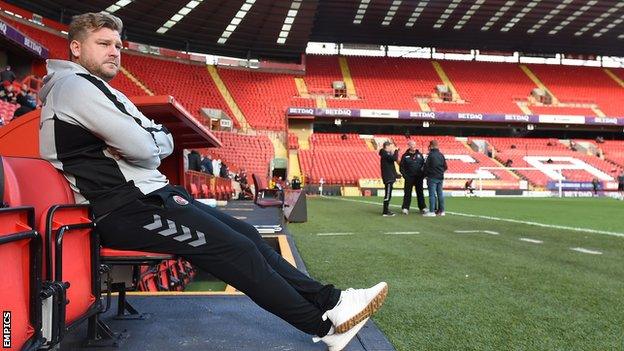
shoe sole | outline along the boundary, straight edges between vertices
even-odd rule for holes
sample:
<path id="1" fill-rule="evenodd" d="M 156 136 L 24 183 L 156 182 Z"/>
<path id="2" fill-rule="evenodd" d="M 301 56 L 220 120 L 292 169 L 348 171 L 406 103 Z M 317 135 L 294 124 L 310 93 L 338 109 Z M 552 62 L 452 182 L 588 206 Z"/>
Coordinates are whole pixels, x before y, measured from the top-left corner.
<path id="1" fill-rule="evenodd" d="M 388 285 L 386 285 L 369 303 L 365 308 L 353 317 L 338 326 L 335 327 L 335 333 L 342 333 L 346 332 L 351 329 L 357 325 L 362 321 L 367 318 L 371 316 L 379 310 L 383 304 L 387 296 L 388 292 Z"/>

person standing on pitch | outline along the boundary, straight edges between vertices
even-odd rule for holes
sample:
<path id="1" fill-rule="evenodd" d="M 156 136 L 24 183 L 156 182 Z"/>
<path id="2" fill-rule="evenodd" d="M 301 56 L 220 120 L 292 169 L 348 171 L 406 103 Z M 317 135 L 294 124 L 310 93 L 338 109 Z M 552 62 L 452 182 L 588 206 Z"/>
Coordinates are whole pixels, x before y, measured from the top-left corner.
<path id="1" fill-rule="evenodd" d="M 620 200 L 624 200 L 624 170 L 622 170 L 618 178 L 618 191 L 620 194 Z"/>
<path id="2" fill-rule="evenodd" d="M 421 214 L 424 214 L 426 206 L 424 198 L 423 185 L 424 175 L 423 171 L 424 163 L 424 157 L 416 147 L 416 143 L 410 140 L 408 143 L 408 150 L 402 155 L 400 163 L 400 171 L 404 179 L 404 194 L 402 208 L 402 213 L 406 215 L 409 214 L 409 209 L 411 204 L 412 194 L 412 188 L 414 188 L 415 186 L 419 210 Z"/>
<path id="3" fill-rule="evenodd" d="M 429 152 L 425 164 L 424 170 L 427 181 L 429 197 L 429 211 L 424 216 L 445 216 L 444 207 L 443 182 L 445 172 L 448 168 L 444 155 L 439 150 L 438 142 L 436 140 L 432 140 L 429 145 Z"/>
<path id="4" fill-rule="evenodd" d="M 380 162 L 383 184 L 384 182 L 385 194 L 383 204 L 383 216 L 393 216 L 396 215 L 389 210 L 389 205 L 391 198 L 394 183 L 398 177 L 396 171 L 395 164 L 398 160 L 399 149 L 390 141 L 383 142 L 383 147 L 379 152 L 380 158 Z"/>

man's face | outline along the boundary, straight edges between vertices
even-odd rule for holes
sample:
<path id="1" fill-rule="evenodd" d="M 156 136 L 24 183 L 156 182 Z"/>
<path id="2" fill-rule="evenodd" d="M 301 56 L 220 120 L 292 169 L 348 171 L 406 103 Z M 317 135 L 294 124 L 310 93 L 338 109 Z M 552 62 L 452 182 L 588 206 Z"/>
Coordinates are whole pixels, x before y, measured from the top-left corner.
<path id="1" fill-rule="evenodd" d="M 89 32 L 82 42 L 75 40 L 70 43 L 70 48 L 75 61 L 84 67 L 92 74 L 108 82 L 115 77 L 118 72 L 120 64 L 120 58 L 122 43 L 119 32 L 108 28 L 102 28 L 98 30 Z"/>
<path id="2" fill-rule="evenodd" d="M 388 144 L 388 145 L 384 147 L 385 151 L 389 152 L 393 151 L 393 144 Z"/>

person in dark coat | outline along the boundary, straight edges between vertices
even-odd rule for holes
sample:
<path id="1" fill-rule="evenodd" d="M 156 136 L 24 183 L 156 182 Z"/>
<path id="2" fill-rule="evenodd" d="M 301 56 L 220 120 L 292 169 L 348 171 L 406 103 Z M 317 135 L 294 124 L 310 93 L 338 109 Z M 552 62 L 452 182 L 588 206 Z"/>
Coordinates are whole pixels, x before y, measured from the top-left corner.
<path id="1" fill-rule="evenodd" d="M 444 174 L 448 168 L 444 155 L 439 150 L 438 142 L 436 140 L 432 140 L 429 145 L 429 153 L 425 162 L 425 176 L 427 177 L 427 181 L 429 196 L 429 212 L 424 215 L 427 216 L 433 216 L 437 215 L 441 216 L 445 216 L 444 207 L 443 182 Z"/>
<path id="2" fill-rule="evenodd" d="M 201 161 L 201 164 L 202 172 L 213 175 L 213 171 L 212 160 L 210 155 L 206 154 L 207 155 L 204 155 Z"/>
<path id="3" fill-rule="evenodd" d="M 4 70 L 1 72 L 0 73 L 0 82 L 8 81 L 8 82 L 12 83 L 16 80 L 16 76 L 14 72 L 12 70 L 11 66 L 6 66 Z"/>
<path id="4" fill-rule="evenodd" d="M 419 210 L 421 214 L 424 214 L 426 206 L 425 204 L 423 187 L 424 173 L 424 157 L 416 147 L 416 143 L 410 140 L 408 143 L 408 150 L 402 155 L 400 163 L 400 172 L 404 179 L 404 194 L 402 208 L 402 213 L 407 215 L 411 204 L 412 194 L 412 190 L 415 186 Z"/>
<path id="5" fill-rule="evenodd" d="M 201 157 L 199 153 L 195 150 L 191 150 L 191 151 L 188 156 L 188 169 L 192 171 L 195 171 L 200 172 L 201 170 Z"/>
<path id="6" fill-rule="evenodd" d="M 399 149 L 390 141 L 383 142 L 383 148 L 379 151 L 381 172 L 385 190 L 385 194 L 383 204 L 383 216 L 393 216 L 396 215 L 389 210 L 389 205 L 391 198 L 394 183 L 398 177 L 396 171 L 395 164 L 398 160 Z"/>
<path id="7" fill-rule="evenodd" d="M 229 178 L 229 170 L 224 162 L 223 163 L 222 161 L 221 166 L 219 173 L 219 177 L 224 178 Z"/>

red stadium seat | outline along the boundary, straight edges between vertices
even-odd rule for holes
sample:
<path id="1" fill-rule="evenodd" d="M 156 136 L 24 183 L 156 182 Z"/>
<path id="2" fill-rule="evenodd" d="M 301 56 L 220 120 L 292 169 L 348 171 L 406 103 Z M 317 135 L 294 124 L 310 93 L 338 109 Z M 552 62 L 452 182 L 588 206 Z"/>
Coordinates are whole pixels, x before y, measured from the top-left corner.
<path id="1" fill-rule="evenodd" d="M 283 197 L 283 191 L 276 189 L 269 189 L 257 174 L 252 174 L 255 190 L 254 203 L 259 206 L 263 208 L 272 207 L 277 207 L 281 208 L 284 204 Z M 266 194 L 272 194 L 276 197 L 265 197 Z"/>
<path id="2" fill-rule="evenodd" d="M 45 341 L 42 337 L 41 294 L 41 239 L 34 227 L 34 210 L 30 207 L 18 207 L 14 208 L 0 208 L 0 262 L 11 264 L 4 264 L 0 280 L 0 284 L 3 288 L 0 292 L 0 309 L 3 313 L 3 320 L 10 319 L 11 327 L 11 344 L 9 348 L 17 350 L 35 350 L 42 346 Z"/>
<path id="3" fill-rule="evenodd" d="M 10 206 L 31 205 L 35 208 L 34 217 L 40 231 L 45 233 L 44 278 L 51 281 L 67 281 L 71 284 L 66 294 L 70 302 L 67 306 L 64 319 L 58 329 L 59 341 L 66 330 L 88 318 L 89 322 L 89 339 L 93 341 L 101 337 L 98 332 L 112 337 L 112 332 L 97 319 L 97 314 L 104 310 L 100 298 L 100 274 L 99 270 L 100 254 L 99 241 L 93 233 L 90 212 L 88 206 L 74 205 L 73 193 L 66 179 L 48 162 L 44 160 L 30 158 L 4 157 L 3 160 L 6 177 L 5 200 Z M 157 262 L 174 257 L 167 255 L 144 252 L 103 249 L 102 262 L 108 265 L 132 265 Z M 118 305 L 124 308 L 128 306 L 124 293 Z M 32 181 L 31 174 L 37 174 L 37 182 Z M 40 190 L 42 185 L 46 190 L 44 194 Z M 124 314 L 122 309 L 118 314 Z"/>

